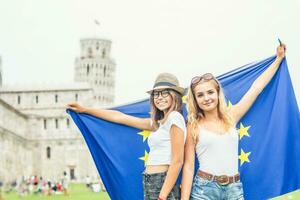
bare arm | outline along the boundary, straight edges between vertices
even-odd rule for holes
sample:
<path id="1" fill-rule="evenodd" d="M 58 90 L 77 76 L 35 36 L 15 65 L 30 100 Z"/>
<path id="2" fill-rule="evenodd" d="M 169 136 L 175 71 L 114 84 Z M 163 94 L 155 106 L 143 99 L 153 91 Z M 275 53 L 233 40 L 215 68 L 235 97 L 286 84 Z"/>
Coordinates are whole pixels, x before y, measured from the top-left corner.
<path id="1" fill-rule="evenodd" d="M 175 125 L 172 125 L 171 130 L 170 128 L 171 142 L 172 158 L 171 163 L 168 170 L 167 175 L 159 195 L 159 197 L 163 199 L 167 199 L 168 194 L 170 193 L 172 189 L 175 184 L 181 169 L 183 163 L 184 151 L 184 134 L 183 130 Z"/>
<path id="2" fill-rule="evenodd" d="M 277 56 L 274 62 L 255 80 L 250 88 L 247 92 L 237 104 L 233 106 L 232 107 L 230 111 L 236 123 L 237 122 L 245 115 L 245 114 L 250 108 L 253 104 L 258 96 L 270 81 L 271 80 L 278 69 L 282 61 L 285 56 L 285 51 L 286 47 L 283 43 L 282 45 L 277 47 Z"/>
<path id="3" fill-rule="evenodd" d="M 150 118 L 140 118 L 124 114 L 124 113 L 118 111 L 112 110 L 100 109 L 83 107 L 77 103 L 71 103 L 67 105 L 67 108 L 79 113 L 84 113 L 89 114 L 102 119 L 112 122 L 122 124 L 133 127 L 143 130 L 148 130 L 152 131 L 153 129 Z"/>
<path id="4" fill-rule="evenodd" d="M 191 127 L 192 126 L 188 125 L 187 130 L 187 140 L 185 145 L 183 173 L 181 187 L 181 199 L 184 200 L 188 200 L 190 197 L 194 173 L 195 151 L 195 145 L 194 141 L 192 137 Z"/>

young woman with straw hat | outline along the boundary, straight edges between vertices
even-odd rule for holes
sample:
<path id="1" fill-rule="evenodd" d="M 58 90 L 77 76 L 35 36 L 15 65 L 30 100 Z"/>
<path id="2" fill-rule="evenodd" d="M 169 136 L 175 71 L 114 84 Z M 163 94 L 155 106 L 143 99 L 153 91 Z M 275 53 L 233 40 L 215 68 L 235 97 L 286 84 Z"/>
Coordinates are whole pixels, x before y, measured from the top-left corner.
<path id="1" fill-rule="evenodd" d="M 167 73 L 162 73 L 157 76 L 153 88 L 146 92 L 150 94 L 151 114 L 151 118 L 138 118 L 113 110 L 87 108 L 75 103 L 68 104 L 68 108 L 76 112 L 90 114 L 105 120 L 130 126 L 143 130 L 153 131 L 148 138 L 148 142 L 150 149 L 145 171 L 143 175 L 144 199 L 147 200 L 175 200 L 180 199 L 180 188 L 175 184 L 183 164 L 184 154 L 184 146 L 186 135 L 186 126 L 185 121 L 182 115 L 182 97 L 184 93 L 184 88 L 180 87 L 177 79 L 174 75 Z"/>

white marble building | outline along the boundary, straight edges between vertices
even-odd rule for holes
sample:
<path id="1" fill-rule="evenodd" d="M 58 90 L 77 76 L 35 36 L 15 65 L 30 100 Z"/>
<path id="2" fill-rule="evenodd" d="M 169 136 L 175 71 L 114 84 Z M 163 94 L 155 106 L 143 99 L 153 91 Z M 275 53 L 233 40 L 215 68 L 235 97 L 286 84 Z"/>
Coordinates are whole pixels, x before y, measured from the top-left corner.
<path id="1" fill-rule="evenodd" d="M 2 84 L 1 59 L 0 62 L 0 180 L 7 182 L 12 181 L 24 175 L 27 176 L 36 175 L 41 176 L 46 179 L 59 179 L 62 175 L 63 171 L 67 171 L 71 179 L 81 182 L 88 175 L 94 179 L 98 179 L 98 173 L 84 140 L 76 126 L 65 112 L 65 104 L 76 101 L 82 104 L 90 106 L 105 106 L 112 105 L 114 100 L 115 67 L 115 63 L 110 57 L 111 41 L 94 38 L 81 40 L 81 54 L 75 61 L 75 82 L 67 85 L 43 85 L 37 84 L 33 86 L 7 86 Z"/>

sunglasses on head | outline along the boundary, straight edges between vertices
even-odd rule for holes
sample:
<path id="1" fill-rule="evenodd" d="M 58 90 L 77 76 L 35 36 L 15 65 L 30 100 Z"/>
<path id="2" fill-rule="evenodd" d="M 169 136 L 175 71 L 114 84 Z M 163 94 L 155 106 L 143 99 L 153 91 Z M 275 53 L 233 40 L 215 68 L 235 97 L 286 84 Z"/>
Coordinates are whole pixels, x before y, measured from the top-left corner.
<path id="1" fill-rule="evenodd" d="M 191 84 L 192 87 L 196 85 L 201 81 L 204 80 L 208 81 L 211 80 L 215 80 L 219 86 L 218 82 L 214 76 L 210 73 L 206 73 L 201 76 L 195 76 L 193 79 L 192 77 Z"/>

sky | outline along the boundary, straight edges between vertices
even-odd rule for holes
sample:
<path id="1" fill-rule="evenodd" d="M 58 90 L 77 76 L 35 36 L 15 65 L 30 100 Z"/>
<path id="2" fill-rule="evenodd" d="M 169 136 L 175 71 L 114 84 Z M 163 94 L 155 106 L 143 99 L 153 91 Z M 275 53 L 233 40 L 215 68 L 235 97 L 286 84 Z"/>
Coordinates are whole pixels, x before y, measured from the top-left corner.
<path id="1" fill-rule="evenodd" d="M 111 57 L 116 61 L 116 76 L 115 105 L 131 102 L 148 97 L 145 91 L 152 88 L 156 76 L 162 72 L 170 72 L 177 76 L 182 86 L 188 86 L 192 77 L 208 72 L 219 75 L 251 62 L 267 58 L 275 54 L 278 36 L 287 46 L 287 59 L 295 93 L 300 103 L 300 81 L 298 77 L 300 73 L 300 38 L 299 12 L 300 1 L 296 0 L 283 1 L 279 0 L 250 0 L 240 1 L 236 0 L 218 1 L 188 0 L 184 1 L 178 0 L 128 0 L 124 1 L 110 0 L 25 0 L 0 0 L 0 55 L 2 59 L 2 69 L 4 85 L 60 84 L 72 82 L 74 75 L 74 60 L 80 53 L 80 39 L 95 37 L 108 39 L 112 41 Z M 95 26 L 94 19 L 100 21 L 100 26 Z"/>

